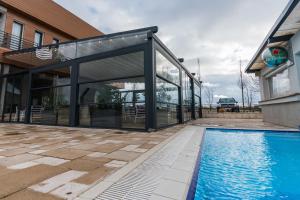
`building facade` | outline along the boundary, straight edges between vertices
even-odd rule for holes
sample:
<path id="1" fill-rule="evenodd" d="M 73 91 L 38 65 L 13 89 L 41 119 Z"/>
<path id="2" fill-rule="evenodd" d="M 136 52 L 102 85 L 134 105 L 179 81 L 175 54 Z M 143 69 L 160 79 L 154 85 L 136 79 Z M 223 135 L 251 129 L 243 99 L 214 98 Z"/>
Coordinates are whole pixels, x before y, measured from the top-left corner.
<path id="1" fill-rule="evenodd" d="M 24 106 L 18 110 L 5 109 L 2 116 L 3 122 L 20 122 L 38 124 L 90 127 L 146 130 L 152 131 L 201 117 L 201 92 L 200 84 L 165 45 L 159 39 L 155 34 L 158 30 L 156 26 L 141 29 L 105 35 L 83 39 L 8 52 L 4 54 L 5 59 L 20 63 L 28 68 L 20 72 L 2 76 L 1 80 L 10 83 L 8 87 L 6 83 L 4 106 L 11 108 L 18 107 L 17 103 L 12 103 L 16 96 L 20 103 L 20 99 L 24 99 Z"/>
<path id="2" fill-rule="evenodd" d="M 18 0 L 4 0 L 1 5 L 6 13 L 6 21 L 3 32 L 10 31 L 10 38 L 17 38 L 17 41 L 3 37 L 2 54 L 0 84 L 0 122 L 71 126 L 128 129 L 149 130 L 155 130 L 201 117 L 201 91 L 200 83 L 182 64 L 175 56 L 159 39 L 155 34 L 159 28 L 152 27 L 106 35 L 90 26 L 53 2 L 48 0 L 30 0 L 26 1 Z M 23 11 L 18 10 L 21 3 Z M 50 4 L 46 7 L 42 2 Z M 48 9 L 41 13 L 40 9 Z M 26 3 L 32 2 L 32 7 Z"/>
<path id="3" fill-rule="evenodd" d="M 300 5 L 299 0 L 291 0 L 267 36 L 249 64 L 246 70 L 249 73 L 254 73 L 259 77 L 261 92 L 261 100 L 260 105 L 262 108 L 264 119 L 265 121 L 294 128 L 299 128 L 300 124 L 300 27 L 299 23 L 300 19 Z M 280 65 L 275 67 L 268 67 L 263 60 L 262 55 L 265 49 L 272 48 L 279 48 L 277 47 L 284 48 L 288 54 L 288 60 Z"/>

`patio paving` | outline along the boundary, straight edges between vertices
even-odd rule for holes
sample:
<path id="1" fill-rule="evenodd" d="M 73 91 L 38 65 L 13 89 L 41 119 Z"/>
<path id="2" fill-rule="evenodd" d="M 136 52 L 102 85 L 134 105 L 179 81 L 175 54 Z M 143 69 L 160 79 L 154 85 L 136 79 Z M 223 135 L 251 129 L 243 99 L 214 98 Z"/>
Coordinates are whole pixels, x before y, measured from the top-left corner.
<path id="1" fill-rule="evenodd" d="M 237 128 L 256 129 L 282 129 L 286 130 L 288 129 L 295 130 L 295 129 L 266 122 L 263 121 L 263 119 L 243 119 L 225 118 L 203 118 L 189 122 L 190 123 L 188 124 L 195 125 L 206 127 L 218 127 L 233 128 Z"/>
<path id="2" fill-rule="evenodd" d="M 150 133 L 104 129 L 92 129 L 61 127 L 42 126 L 15 124 L 0 124 L 0 199 L 4 199 L 8 200 L 17 199 L 33 200 L 38 199 L 54 200 L 63 199 L 71 199 L 87 189 L 96 183 L 132 162 L 145 153 L 158 145 L 173 135 L 184 126 L 180 125 L 156 132 Z"/>

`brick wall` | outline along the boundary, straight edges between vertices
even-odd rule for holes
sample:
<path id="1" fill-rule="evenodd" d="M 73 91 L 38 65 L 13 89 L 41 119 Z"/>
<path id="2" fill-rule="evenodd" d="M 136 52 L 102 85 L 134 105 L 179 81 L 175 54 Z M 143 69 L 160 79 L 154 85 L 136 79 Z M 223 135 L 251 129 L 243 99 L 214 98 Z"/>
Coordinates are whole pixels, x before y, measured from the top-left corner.
<path id="1" fill-rule="evenodd" d="M 4 32 L 11 33 L 12 31 L 12 26 L 14 21 L 23 24 L 23 38 L 28 40 L 30 41 L 34 41 L 34 37 L 35 31 L 38 31 L 43 33 L 43 44 L 51 44 L 54 37 L 62 41 L 71 40 L 76 39 L 63 33 L 54 30 L 50 27 L 42 24 L 29 18 L 18 13 L 12 10 L 8 10 L 7 13 L 5 28 Z"/>

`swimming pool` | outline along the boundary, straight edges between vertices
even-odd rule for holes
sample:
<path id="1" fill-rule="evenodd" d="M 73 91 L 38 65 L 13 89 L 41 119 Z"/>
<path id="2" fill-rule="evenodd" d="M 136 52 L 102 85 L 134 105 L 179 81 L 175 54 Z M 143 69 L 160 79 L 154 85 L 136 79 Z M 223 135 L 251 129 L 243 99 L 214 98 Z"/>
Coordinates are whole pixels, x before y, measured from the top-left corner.
<path id="1" fill-rule="evenodd" d="M 259 131 L 245 130 L 207 129 L 201 147 L 201 154 L 198 160 L 190 190 L 188 195 L 188 199 L 200 200 L 205 199 L 264 199 L 300 199 L 300 132 Z"/>

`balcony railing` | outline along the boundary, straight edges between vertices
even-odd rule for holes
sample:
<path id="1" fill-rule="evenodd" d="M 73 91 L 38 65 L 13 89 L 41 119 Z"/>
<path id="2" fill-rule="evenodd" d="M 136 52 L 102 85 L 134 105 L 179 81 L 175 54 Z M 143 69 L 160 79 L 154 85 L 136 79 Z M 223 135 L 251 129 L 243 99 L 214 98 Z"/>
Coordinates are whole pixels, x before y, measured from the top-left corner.
<path id="1" fill-rule="evenodd" d="M 8 48 L 9 49 L 14 50 L 18 50 L 26 48 L 30 48 L 35 46 L 34 43 L 34 42 L 27 40 L 11 34 L 0 30 L 0 47 Z"/>

